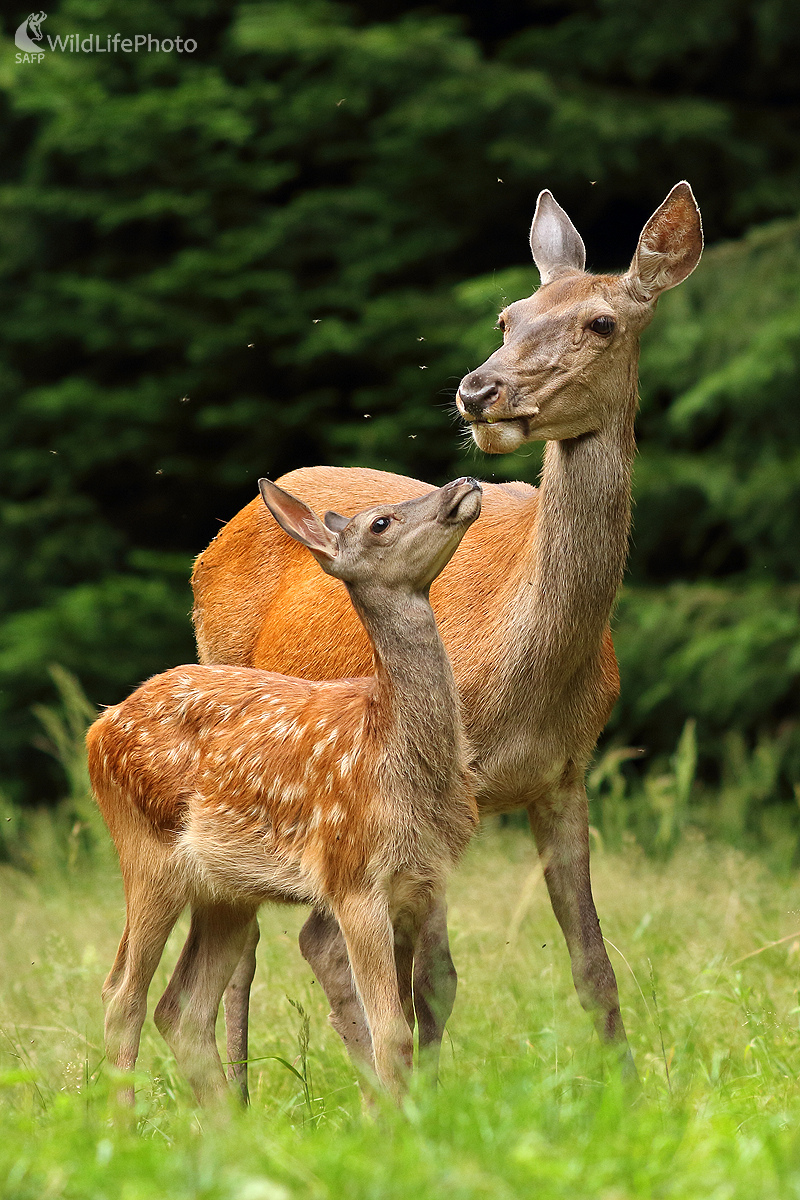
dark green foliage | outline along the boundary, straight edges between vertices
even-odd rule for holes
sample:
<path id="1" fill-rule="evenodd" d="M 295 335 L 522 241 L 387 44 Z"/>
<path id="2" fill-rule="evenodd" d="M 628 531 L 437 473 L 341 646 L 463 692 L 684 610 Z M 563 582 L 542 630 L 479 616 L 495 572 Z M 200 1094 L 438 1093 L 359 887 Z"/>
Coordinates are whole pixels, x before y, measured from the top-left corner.
<path id="1" fill-rule="evenodd" d="M 702 769 L 713 780 L 728 771 L 732 730 L 753 746 L 772 738 L 779 762 L 772 796 L 792 796 L 800 771 L 800 540 L 800 223 L 793 221 L 758 229 L 740 241 L 708 251 L 698 272 L 662 302 L 652 330 L 644 336 L 641 368 L 643 405 L 635 481 L 636 508 L 631 573 L 636 586 L 624 594 L 617 615 L 617 645 L 626 687 L 611 727 L 657 754 L 674 744 L 686 715 L 697 717 Z M 652 585 L 678 579 L 685 581 L 654 590 Z"/>
<path id="2" fill-rule="evenodd" d="M 634 569 L 639 579 L 690 578 L 743 574 L 753 580 L 796 581 L 800 576 L 800 421 L 800 221 L 760 228 L 738 243 L 721 246 L 706 254 L 700 270 L 661 304 L 652 333 L 645 336 L 641 367 L 643 410 L 639 426 L 640 461 L 637 468 L 638 512 Z"/>
<path id="3" fill-rule="evenodd" d="M 722 738 L 731 727 L 755 731 L 764 726 L 795 719 L 800 701 L 800 586 L 779 589 L 762 585 L 733 587 L 676 584 L 662 591 L 626 590 L 618 609 L 618 650 L 626 686 L 613 722 L 637 742 L 657 747 L 674 745 L 681 730 L 682 714 L 690 713 L 697 717 L 706 733 Z"/>
<path id="4" fill-rule="evenodd" d="M 537 190 L 551 186 L 584 232 L 595 268 L 624 266 L 644 220 L 674 182 L 685 175 L 695 184 L 711 238 L 741 235 L 753 221 L 798 211 L 797 57 L 800 19 L 788 0 L 756 6 L 700 0 L 691 13 L 624 0 L 528 7 L 513 19 L 473 5 L 333 4 L 320 0 L 268 3 L 67 0 L 49 14 L 43 31 L 193 37 L 199 49 L 188 54 L 48 54 L 44 63 L 15 65 L 10 42 L 2 50 L 0 147 L 0 732 L 3 788 L 33 797 L 48 787 L 30 706 L 53 698 L 48 665 L 59 661 L 76 673 L 94 702 L 114 702 L 146 674 L 192 655 L 187 578 L 191 558 L 253 493 L 255 478 L 317 461 L 394 468 L 439 482 L 462 470 L 535 479 L 540 450 L 489 461 L 461 448 L 449 408 L 456 383 L 494 346 L 493 312 L 537 282 L 525 244 Z M 696 716 L 702 770 L 720 762 L 720 740 L 732 723 L 748 743 L 792 718 L 797 673 L 790 655 L 800 493 L 800 418 L 794 397 L 800 341 L 800 233 L 792 223 L 767 228 L 709 254 L 694 278 L 665 299 L 645 346 L 633 582 L 616 622 L 626 684 L 613 735 L 668 754 L 688 716 Z"/>

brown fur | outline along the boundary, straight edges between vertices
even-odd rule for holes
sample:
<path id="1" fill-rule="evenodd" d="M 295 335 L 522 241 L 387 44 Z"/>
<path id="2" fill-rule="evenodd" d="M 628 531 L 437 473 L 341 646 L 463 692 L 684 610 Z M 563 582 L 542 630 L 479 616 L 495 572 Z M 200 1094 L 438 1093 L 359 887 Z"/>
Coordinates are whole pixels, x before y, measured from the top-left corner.
<path id="1" fill-rule="evenodd" d="M 441 873 L 439 859 L 450 867 L 464 850 L 477 812 L 464 769 L 454 812 L 428 813 L 428 804 L 413 803 L 388 756 L 384 711 L 392 699 L 374 677 L 314 684 L 258 670 L 186 665 L 150 679 L 121 704 L 105 711 L 88 735 L 89 766 L 98 804 L 118 846 L 127 835 L 130 807 L 146 819 L 149 834 L 199 877 L 184 886 L 185 902 L 197 896 L 240 898 L 247 892 L 256 904 L 271 900 L 330 905 L 346 893 L 371 887 L 376 876 L 399 873 L 403 865 L 431 887 Z M 430 841 L 437 841 L 436 861 L 427 865 Z"/>
<path id="2" fill-rule="evenodd" d="M 90 775 L 95 795 L 118 851 L 126 889 L 127 923 L 115 964 L 104 988 L 108 1061 L 125 1070 L 134 1066 L 149 982 L 175 918 L 187 903 L 193 908 L 192 930 L 172 981 L 156 1011 L 156 1020 L 202 1102 L 221 1093 L 225 1081 L 212 1032 L 220 997 L 245 949 L 255 950 L 255 912 L 264 900 L 306 903 L 336 919 L 346 938 L 348 959 L 372 1037 L 360 1056 L 395 1094 L 402 1088 L 412 1050 L 407 1008 L 416 939 L 431 906 L 440 904 L 446 873 L 463 852 L 478 818 L 453 677 L 422 585 L 402 577 L 409 540 L 422 530 L 415 546 L 421 569 L 438 562 L 428 545 L 449 555 L 479 508 L 479 491 L 472 481 L 457 481 L 457 493 L 472 506 L 466 517 L 438 516 L 456 484 L 404 506 L 394 543 L 371 536 L 368 517 L 342 531 L 331 570 L 340 568 L 367 627 L 374 673 L 364 678 L 311 682 L 257 669 L 184 665 L 154 677 L 98 719 L 87 736 Z M 246 996 L 253 973 L 242 971 L 232 985 Z M 338 542 L 318 521 L 320 542 Z M 246 1035 L 240 1023 L 239 1052 L 246 1052 Z"/>
<path id="3" fill-rule="evenodd" d="M 627 556 L 639 335 L 652 317 L 658 292 L 679 282 L 696 266 L 702 244 L 699 216 L 688 184 L 678 184 L 644 228 L 630 271 L 623 276 L 583 274 L 584 250 L 578 233 L 548 192 L 541 196 L 531 236 L 544 287 L 503 311 L 504 345 L 462 383 L 457 402 L 482 450 L 501 454 L 531 440 L 548 440 L 541 486 L 484 484 L 483 518 L 466 536 L 460 553 L 431 588 L 431 599 L 459 688 L 467 733 L 474 749 L 478 805 L 483 813 L 526 808 L 544 865 L 553 906 L 567 940 L 577 989 L 604 1039 L 625 1044 L 616 983 L 601 936 L 590 885 L 585 767 L 620 689 L 608 622 Z M 223 528 L 195 565 L 193 579 L 198 647 L 202 661 L 239 663 L 284 670 L 312 678 L 332 678 L 364 669 L 368 651 L 363 634 L 327 581 L 311 575 L 292 543 L 267 523 L 255 500 Z M 292 472 L 283 482 L 311 503 L 349 513 L 380 496 L 397 500 L 426 490 L 422 482 L 369 470 L 319 467 Z M 440 911 L 435 935 L 426 939 L 432 961 L 420 961 L 414 1003 L 425 1018 L 434 1055 L 452 999 L 454 975 Z M 349 1000 L 333 926 L 316 920 L 303 949 L 327 990 L 338 1029 Z M 605 338 L 591 328 L 597 317 L 614 319 L 613 333 Z"/>

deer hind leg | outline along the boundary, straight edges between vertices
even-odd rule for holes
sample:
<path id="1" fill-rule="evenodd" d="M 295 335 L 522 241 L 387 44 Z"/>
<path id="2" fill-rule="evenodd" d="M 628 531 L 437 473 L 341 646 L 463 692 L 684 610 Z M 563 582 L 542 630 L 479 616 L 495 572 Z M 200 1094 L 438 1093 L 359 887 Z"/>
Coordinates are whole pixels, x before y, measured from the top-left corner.
<path id="1" fill-rule="evenodd" d="M 331 1007 L 329 1022 L 342 1039 L 350 1057 L 359 1072 L 374 1070 L 371 1036 L 364 1011 L 354 981 L 346 945 L 339 925 L 333 916 L 314 910 L 302 928 L 299 938 L 300 950 L 322 986 Z"/>
<path id="2" fill-rule="evenodd" d="M 223 999 L 227 1038 L 228 1080 L 238 1088 L 243 1104 L 249 1103 L 248 1079 L 249 1004 L 251 987 L 256 968 L 256 949 L 260 935 L 257 918 L 253 918 L 243 953 L 225 990 Z"/>
<path id="3" fill-rule="evenodd" d="M 422 923 L 417 938 L 414 961 L 413 1000 L 419 1032 L 420 1064 L 435 1078 L 438 1071 L 441 1044 L 446 1023 L 454 1006 L 457 984 L 457 973 L 450 954 L 447 926 L 447 910 L 444 895 L 437 895 Z"/>
<path id="4" fill-rule="evenodd" d="M 105 1007 L 107 1006 L 120 984 L 124 976 L 128 950 L 129 927 L 127 919 L 113 965 L 102 987 L 102 999 Z"/>
<path id="5" fill-rule="evenodd" d="M 395 958 L 395 936 L 385 898 L 375 895 L 361 895 L 346 898 L 336 905 L 336 914 L 346 945 L 353 976 L 367 1019 L 372 1041 L 375 1069 L 379 1081 L 398 1101 L 405 1092 L 413 1058 L 413 1038 L 399 994 Z"/>
<path id="6" fill-rule="evenodd" d="M 226 1079 L 216 1044 L 215 1025 L 223 993 L 243 953 L 254 918 L 254 911 L 220 904 L 193 909 L 188 937 L 168 986 L 155 1011 L 156 1025 L 175 1055 L 200 1104 L 210 1104 L 228 1094 Z"/>
<path id="7" fill-rule="evenodd" d="M 617 983 L 603 940 L 591 888 L 589 856 L 588 807 L 585 790 L 581 782 L 551 798 L 549 802 L 528 807 L 528 815 L 541 860 L 553 910 L 565 937 L 570 956 L 574 983 L 581 1004 L 592 1016 L 601 1041 L 620 1048 L 627 1071 L 636 1075 L 620 1011 Z"/>
<path id="8" fill-rule="evenodd" d="M 412 980 L 417 929 L 404 922 L 399 926 L 395 922 L 394 933 L 394 952 L 396 976 L 401 1005 L 407 1023 L 413 1037 L 415 1026 L 415 1017 Z"/>
<path id="9" fill-rule="evenodd" d="M 142 1028 L 146 1014 L 148 990 L 168 937 L 184 905 L 183 899 L 170 892 L 170 888 L 154 886 L 152 879 L 127 880 L 127 920 L 115 961 L 103 987 L 103 998 L 106 1010 L 105 1021 L 105 1049 L 108 1062 L 120 1071 L 132 1071 L 137 1059 Z M 134 1090 L 132 1084 L 119 1092 L 119 1100 L 130 1105 L 134 1103 Z"/>

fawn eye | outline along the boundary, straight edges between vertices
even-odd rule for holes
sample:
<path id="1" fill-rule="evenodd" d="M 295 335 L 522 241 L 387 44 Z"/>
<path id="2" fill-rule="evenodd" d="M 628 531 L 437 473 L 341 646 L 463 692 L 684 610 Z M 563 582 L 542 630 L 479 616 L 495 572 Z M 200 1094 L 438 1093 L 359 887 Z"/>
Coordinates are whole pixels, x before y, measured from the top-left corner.
<path id="1" fill-rule="evenodd" d="M 370 525 L 370 531 L 375 534 L 379 534 L 384 532 L 388 528 L 391 523 L 391 518 L 387 517 L 379 517 Z"/>
<path id="2" fill-rule="evenodd" d="M 506 321 L 502 315 L 497 318 L 496 326 L 501 332 L 506 333 Z"/>
<path id="3" fill-rule="evenodd" d="M 616 323 L 613 318 L 606 316 L 600 316 L 590 323 L 589 328 L 596 333 L 605 337 L 609 336 L 614 330 Z"/>

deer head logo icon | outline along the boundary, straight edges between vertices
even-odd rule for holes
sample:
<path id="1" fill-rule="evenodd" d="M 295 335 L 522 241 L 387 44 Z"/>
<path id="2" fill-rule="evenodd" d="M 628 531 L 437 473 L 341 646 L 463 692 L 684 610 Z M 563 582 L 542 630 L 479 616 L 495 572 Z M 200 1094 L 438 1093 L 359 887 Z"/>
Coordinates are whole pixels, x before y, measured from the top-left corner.
<path id="1" fill-rule="evenodd" d="M 15 34 L 15 44 L 19 50 L 29 53 L 42 53 L 46 47 L 42 45 L 43 37 L 40 24 L 46 19 L 47 15 L 44 11 L 36 13 L 31 13 L 19 26 Z"/>

